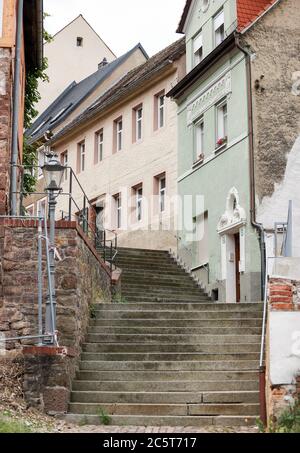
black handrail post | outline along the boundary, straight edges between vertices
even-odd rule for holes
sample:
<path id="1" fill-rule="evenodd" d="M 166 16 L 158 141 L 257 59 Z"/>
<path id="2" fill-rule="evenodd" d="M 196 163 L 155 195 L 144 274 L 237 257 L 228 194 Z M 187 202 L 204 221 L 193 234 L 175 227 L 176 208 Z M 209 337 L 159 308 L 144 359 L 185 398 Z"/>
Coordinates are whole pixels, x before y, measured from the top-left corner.
<path id="1" fill-rule="evenodd" d="M 70 167 L 70 172 L 69 189 L 69 221 L 73 220 L 72 219 L 72 185 L 73 181 L 72 180 L 73 172 L 71 168 Z"/>

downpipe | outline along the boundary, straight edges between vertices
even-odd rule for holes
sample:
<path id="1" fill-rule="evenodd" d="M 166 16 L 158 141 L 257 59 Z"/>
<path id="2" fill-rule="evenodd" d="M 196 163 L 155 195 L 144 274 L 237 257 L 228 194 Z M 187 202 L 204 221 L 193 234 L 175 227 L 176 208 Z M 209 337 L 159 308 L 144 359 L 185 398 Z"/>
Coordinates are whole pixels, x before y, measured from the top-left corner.
<path id="1" fill-rule="evenodd" d="M 19 82 L 21 74 L 21 58 L 22 44 L 23 22 L 23 14 L 24 0 L 18 0 L 17 22 L 16 37 L 15 62 L 14 75 L 13 100 L 13 108 L 12 131 L 12 141 L 11 164 L 11 174 L 10 197 L 10 211 L 11 215 L 17 215 L 17 174 L 18 168 L 17 169 L 18 158 L 18 144 L 19 122 L 21 87 Z"/>
<path id="2" fill-rule="evenodd" d="M 254 155 L 254 141 L 253 118 L 252 89 L 251 55 L 248 49 L 243 47 L 240 43 L 238 34 L 236 34 L 236 47 L 245 55 L 246 63 L 247 85 L 248 117 L 249 137 L 249 166 L 250 188 L 250 210 L 251 224 L 257 231 L 259 235 L 259 239 L 261 260 L 261 299 L 265 301 L 262 339 L 262 344 L 264 348 L 265 327 L 266 317 L 266 298 L 267 282 L 266 259 L 266 254 L 265 233 L 263 225 L 256 221 L 255 188 L 255 178 Z M 265 427 L 267 425 L 266 402 L 266 368 L 260 359 L 259 376 L 260 411 L 260 418 Z"/>

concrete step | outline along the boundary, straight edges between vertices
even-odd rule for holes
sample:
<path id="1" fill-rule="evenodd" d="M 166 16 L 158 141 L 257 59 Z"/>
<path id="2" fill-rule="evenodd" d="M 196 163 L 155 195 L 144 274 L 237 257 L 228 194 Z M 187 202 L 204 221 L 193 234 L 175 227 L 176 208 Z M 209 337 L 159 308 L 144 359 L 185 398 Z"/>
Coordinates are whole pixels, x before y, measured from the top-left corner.
<path id="1" fill-rule="evenodd" d="M 212 354 L 217 353 L 258 353 L 260 350 L 260 342 L 254 343 L 222 344 L 221 348 L 219 344 L 207 344 L 203 343 L 199 344 L 173 343 L 165 344 L 151 344 L 138 342 L 140 343 L 87 343 L 83 344 L 83 352 L 119 353 L 123 352 L 130 353 L 149 353 L 153 352 L 160 353 L 208 353 Z"/>
<path id="2" fill-rule="evenodd" d="M 79 370 L 77 374 L 77 379 L 84 380 L 97 380 L 110 381 L 117 380 L 121 381 L 126 380 L 132 380 L 136 381 L 145 380 L 161 381 L 178 380 L 205 380 L 203 379 L 212 380 L 253 380 L 258 379 L 258 371 L 250 370 L 252 371 L 176 371 L 109 371 Z"/>
<path id="3" fill-rule="evenodd" d="M 121 415 L 117 416 L 112 416 L 110 421 L 112 426 L 151 426 L 190 427 L 217 426 L 252 426 L 256 424 L 257 416 L 219 416 L 215 417 L 197 416 L 152 416 Z M 80 424 L 83 420 L 86 424 L 93 425 L 101 425 L 101 418 L 97 415 L 71 414 L 66 415 L 65 420 L 69 423 Z"/>
<path id="4" fill-rule="evenodd" d="M 142 361 L 80 361 L 80 370 L 103 371 L 150 371 L 205 371 L 228 371 L 257 370 L 258 366 L 257 360 L 219 361 Z"/>
<path id="5" fill-rule="evenodd" d="M 250 415 L 252 416 L 259 415 L 259 404 L 250 403 L 226 404 L 178 404 L 174 403 L 165 404 L 161 403 L 153 404 L 133 404 L 116 402 L 115 404 L 109 404 L 100 400 L 99 403 L 71 403 L 69 408 L 71 413 L 97 415 L 102 409 L 109 415 L 146 415 L 155 416 L 159 415 L 164 416 L 177 416 L 200 415 L 204 416 L 217 415 L 236 415 L 243 416 Z M 97 395 L 94 396 L 98 400 Z"/>
<path id="6" fill-rule="evenodd" d="M 191 279 L 190 275 L 186 274 L 173 275 L 156 273 L 157 274 L 147 274 L 143 275 L 139 274 L 130 274 L 125 271 L 122 275 L 122 280 L 127 284 L 145 284 L 145 278 L 147 278 L 147 283 L 153 285 L 161 283 L 165 283 L 173 285 L 173 284 L 180 283 L 183 281 L 187 284 L 195 285 L 197 283 L 192 279 Z"/>
<path id="7" fill-rule="evenodd" d="M 190 303 L 187 301 L 186 303 L 178 304 L 167 303 L 163 304 L 140 304 L 136 303 L 120 304 L 113 303 L 109 304 L 97 304 L 95 307 L 96 310 L 104 311 L 111 310 L 119 310 L 121 306 L 121 310 L 134 311 L 143 311 L 145 310 L 150 311 L 152 310 L 157 311 L 158 309 L 164 311 L 180 310 L 185 311 L 194 311 L 200 308 L 197 304 Z M 228 304 L 224 304 L 211 302 L 201 305 L 201 313 L 206 310 L 213 311 L 227 311 L 240 312 L 244 311 L 253 312 L 260 312 L 262 315 L 263 305 L 260 303 Z"/>
<path id="8" fill-rule="evenodd" d="M 261 327 L 222 327 L 224 326 L 215 327 L 152 327 L 143 326 L 137 327 L 126 326 L 122 327 L 110 326 L 92 326 L 88 328 L 88 334 L 100 334 L 117 335 L 121 334 L 136 335 L 151 335 L 155 334 L 172 335 L 243 335 L 246 331 L 248 335 L 253 334 L 258 336 L 261 332 Z"/>
<path id="9" fill-rule="evenodd" d="M 135 361 L 140 361 L 151 362 L 155 361 L 159 362 L 168 361 L 174 362 L 175 361 L 197 361 L 201 362 L 208 361 L 216 362 L 223 361 L 243 361 L 252 360 L 258 362 L 260 354 L 258 353 L 241 353 L 229 354 L 231 353 L 224 354 L 220 353 L 218 354 L 190 353 L 143 353 L 103 353 L 83 352 L 81 355 L 81 361 Z"/>
<path id="10" fill-rule="evenodd" d="M 209 402 L 224 401 L 220 395 L 214 398 L 214 394 L 219 395 L 222 393 L 226 394 L 231 392 L 237 394 L 240 392 L 258 392 L 259 388 L 258 380 L 242 380 L 210 381 L 206 380 L 186 381 L 178 381 L 174 380 L 170 381 L 149 381 L 145 380 L 141 381 L 103 381 L 75 380 L 72 387 L 73 391 L 112 392 L 207 392 L 207 394 L 204 401 Z M 238 402 L 238 399 L 233 401 Z"/>
<path id="11" fill-rule="evenodd" d="M 241 320 L 250 318 L 262 321 L 262 312 L 258 311 L 257 312 L 251 311 L 233 311 L 199 310 L 203 306 L 198 304 L 198 310 L 164 310 L 158 305 L 157 310 L 150 309 L 150 310 L 145 309 L 136 311 L 132 310 L 123 310 L 124 304 L 111 304 L 112 309 L 102 310 L 95 310 L 95 320 L 105 320 L 112 319 L 120 321 L 129 320 L 147 320 L 149 319 L 157 321 L 168 320 L 169 323 L 174 321 L 185 320 L 189 320 L 192 316 L 195 321 L 204 321 L 208 320 L 213 321 L 222 320 L 241 319 Z"/>
<path id="12" fill-rule="evenodd" d="M 204 295 L 204 291 L 201 288 L 197 286 L 195 282 L 187 277 L 187 279 L 181 279 L 181 281 L 163 281 L 157 282 L 145 281 L 145 279 L 142 281 L 131 281 L 125 280 L 127 279 L 122 280 L 122 291 L 129 291 L 140 290 L 145 292 L 148 291 L 155 291 L 159 292 L 162 288 L 168 291 L 176 291 L 180 289 L 185 289 L 188 291 L 195 290 Z"/>
<path id="13" fill-rule="evenodd" d="M 183 319 L 176 320 L 172 319 L 172 328 L 213 328 L 219 327 L 230 328 L 235 328 L 239 327 L 244 328 L 252 327 L 261 328 L 262 323 L 260 318 L 246 318 L 244 319 L 216 319 L 208 320 L 210 319 L 203 320 L 191 319 L 181 320 Z M 144 319 L 103 319 L 105 320 L 97 319 L 90 320 L 90 326 L 93 327 L 99 326 L 103 327 L 138 328 L 138 327 L 143 328 L 165 328 L 170 326 L 170 319 L 149 319 Z"/>
<path id="14" fill-rule="evenodd" d="M 259 335 L 216 335 L 174 334 L 131 334 L 87 334 L 87 342 L 92 343 L 130 343 L 137 344 L 141 343 L 154 344 L 177 344 L 181 343 L 188 344 L 213 344 L 217 345 L 228 344 L 233 344 L 237 345 L 240 343 L 259 343 L 261 336 Z"/>
<path id="15" fill-rule="evenodd" d="M 255 404 L 259 403 L 259 392 L 255 391 L 219 392 L 171 392 L 167 391 L 161 392 L 127 392 L 91 391 L 75 391 L 73 390 L 71 394 L 71 402 L 82 403 L 123 403 L 132 404 L 247 404 Z M 203 414 L 194 414 L 198 416 Z"/>
<path id="16" fill-rule="evenodd" d="M 209 302 L 209 298 L 200 294 L 186 296 L 186 293 L 184 292 L 176 294 L 171 293 L 169 294 L 163 293 L 158 293 L 154 294 L 150 293 L 144 293 L 140 294 L 134 293 L 122 293 L 123 298 L 126 303 L 133 303 L 148 304 L 153 303 L 157 304 L 176 303 L 182 304 L 187 302 L 187 300 L 195 304 L 201 304 Z"/>

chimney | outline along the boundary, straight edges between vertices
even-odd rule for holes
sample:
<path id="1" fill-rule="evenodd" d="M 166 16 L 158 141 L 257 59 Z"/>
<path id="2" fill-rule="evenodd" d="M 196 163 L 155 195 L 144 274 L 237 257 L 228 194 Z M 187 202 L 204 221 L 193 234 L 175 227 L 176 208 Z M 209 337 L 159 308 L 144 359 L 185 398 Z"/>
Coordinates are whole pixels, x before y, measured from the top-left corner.
<path id="1" fill-rule="evenodd" d="M 102 58 L 104 59 L 98 64 L 98 69 L 100 69 L 104 67 L 108 64 L 108 62 L 106 58 Z"/>

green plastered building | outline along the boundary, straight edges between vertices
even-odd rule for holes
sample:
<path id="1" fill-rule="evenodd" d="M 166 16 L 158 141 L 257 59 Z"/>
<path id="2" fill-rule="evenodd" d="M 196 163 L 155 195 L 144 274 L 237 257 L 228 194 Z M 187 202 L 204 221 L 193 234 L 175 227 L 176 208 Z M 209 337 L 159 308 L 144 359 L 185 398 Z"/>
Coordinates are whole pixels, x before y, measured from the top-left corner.
<path id="1" fill-rule="evenodd" d="M 263 242 L 261 238 L 261 230 L 255 219 L 255 195 L 253 191 L 251 152 L 252 128 L 250 119 L 251 99 L 249 95 L 249 56 L 240 44 L 243 40 L 240 31 L 256 19 L 256 14 L 253 18 L 242 0 L 196 0 L 187 2 L 178 30 L 186 35 L 187 75 L 168 94 L 178 105 L 178 192 L 179 196 L 178 243 L 178 253 L 181 259 L 198 278 L 215 300 L 231 303 L 238 302 L 253 302 L 261 300 L 263 286 L 262 282 Z"/>

